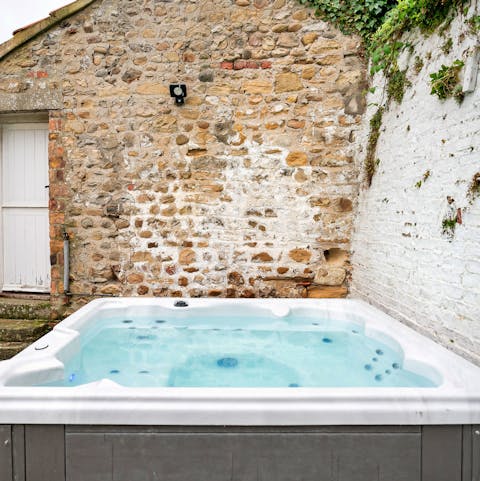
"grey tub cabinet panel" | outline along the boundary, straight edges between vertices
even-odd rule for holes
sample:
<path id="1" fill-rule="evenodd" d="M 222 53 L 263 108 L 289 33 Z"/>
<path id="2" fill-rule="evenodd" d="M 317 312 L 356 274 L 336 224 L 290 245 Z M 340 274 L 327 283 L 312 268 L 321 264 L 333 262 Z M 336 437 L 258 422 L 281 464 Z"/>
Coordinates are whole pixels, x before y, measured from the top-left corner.
<path id="1" fill-rule="evenodd" d="M 13 477 L 13 481 L 25 481 L 25 425 L 12 425 L 12 459 Z"/>
<path id="2" fill-rule="evenodd" d="M 463 435 L 462 426 L 424 426 L 422 431 L 422 481 L 462 481 L 462 447 Z"/>
<path id="3" fill-rule="evenodd" d="M 25 475 L 26 481 L 65 481 L 65 427 L 62 425 L 26 425 L 24 433 L 25 437 Z"/>
<path id="4" fill-rule="evenodd" d="M 480 425 L 474 425 L 471 429 L 472 433 L 471 442 L 471 447 L 472 459 L 471 463 L 472 469 L 472 481 L 480 481 Z"/>
<path id="5" fill-rule="evenodd" d="M 4 480 L 9 481 L 13 478 L 12 455 L 12 446 L 11 425 L 0 425 L 0 480 L 3 481 Z"/>
<path id="6" fill-rule="evenodd" d="M 223 433 L 125 432 L 96 433 L 92 432 L 66 432 L 66 481 L 294 481 L 421 481 L 421 438 L 419 433 L 306 432 L 302 433 L 289 432 L 263 433 L 237 432 L 233 431 Z"/>
<path id="7" fill-rule="evenodd" d="M 0 481 L 480 481 L 480 426 L 395 426 L 249 427 L 74 426 L 52 425 L 0 425 Z"/>

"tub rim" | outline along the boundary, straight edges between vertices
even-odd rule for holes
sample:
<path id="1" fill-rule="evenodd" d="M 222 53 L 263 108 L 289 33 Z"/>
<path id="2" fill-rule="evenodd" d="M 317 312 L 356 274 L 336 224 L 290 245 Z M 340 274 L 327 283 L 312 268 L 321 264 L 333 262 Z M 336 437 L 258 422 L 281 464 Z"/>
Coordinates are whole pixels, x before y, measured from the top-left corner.
<path id="1" fill-rule="evenodd" d="M 171 306 L 178 298 L 118 298 L 94 300 L 80 309 L 59 324 L 49 333 L 10 360 L 0 362 L 0 424 L 114 424 L 137 425 L 141 424 L 164 425 L 313 425 L 476 424 L 480 423 L 480 369 L 457 355 L 418 333 L 362 300 L 350 299 L 184 299 L 189 305 L 184 312 L 199 306 L 205 307 L 231 304 L 282 308 L 311 307 L 322 308 L 332 315 L 353 313 L 368 320 L 364 327 L 384 332 L 401 344 L 407 361 L 432 365 L 431 356 L 435 356 L 435 367 L 444 381 L 438 387 L 418 388 L 393 388 L 385 387 L 363 388 L 134 388 L 124 387 L 106 379 L 76 387 L 51 387 L 5 386 L 6 373 L 34 361 L 38 364 L 51 362 L 58 349 L 36 350 L 52 339 L 63 339 L 68 344 L 77 333 L 78 329 L 95 310 L 112 306 Z"/>

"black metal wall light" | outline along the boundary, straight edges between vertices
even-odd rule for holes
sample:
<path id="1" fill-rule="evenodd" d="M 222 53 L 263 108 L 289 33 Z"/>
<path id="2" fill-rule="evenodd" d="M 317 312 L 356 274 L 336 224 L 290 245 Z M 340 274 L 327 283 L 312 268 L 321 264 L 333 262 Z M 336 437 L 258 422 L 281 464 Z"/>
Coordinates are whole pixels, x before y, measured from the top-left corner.
<path id="1" fill-rule="evenodd" d="M 184 104 L 184 100 L 187 95 L 187 91 L 186 86 L 185 84 L 170 84 L 170 93 L 171 97 L 175 98 L 175 104 L 179 106 Z"/>

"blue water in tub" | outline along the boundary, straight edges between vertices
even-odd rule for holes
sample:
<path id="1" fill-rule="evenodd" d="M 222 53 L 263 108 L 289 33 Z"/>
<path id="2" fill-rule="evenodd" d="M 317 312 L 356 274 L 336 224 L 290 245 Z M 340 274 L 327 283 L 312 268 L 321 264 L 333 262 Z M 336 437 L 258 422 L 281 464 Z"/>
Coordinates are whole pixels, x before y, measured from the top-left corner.
<path id="1" fill-rule="evenodd" d="M 148 319 L 125 318 L 102 320 L 82 335 L 80 351 L 66 362 L 64 379 L 47 384 L 51 386 L 75 386 L 107 378 L 123 386 L 150 387 L 280 387 L 293 389 L 303 387 L 432 387 L 436 384 L 425 376 L 404 369 L 402 351 L 393 343 L 387 344 L 365 335 L 362 327 L 351 323 L 316 322 L 306 318 L 275 322 L 272 329 L 272 319 L 259 319 L 257 323 L 233 317 L 212 322 L 207 319 L 197 319 L 193 322 L 160 317 Z"/>

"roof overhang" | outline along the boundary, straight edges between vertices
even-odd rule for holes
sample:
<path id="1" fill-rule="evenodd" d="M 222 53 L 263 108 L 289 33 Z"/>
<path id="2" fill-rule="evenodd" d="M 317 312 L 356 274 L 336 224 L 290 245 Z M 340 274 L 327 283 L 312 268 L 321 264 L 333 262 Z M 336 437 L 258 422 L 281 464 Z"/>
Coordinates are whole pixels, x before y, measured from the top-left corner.
<path id="1" fill-rule="evenodd" d="M 96 0 L 77 0 L 51 12 L 48 17 L 26 26 L 18 29 L 13 32 L 13 37 L 2 44 L 0 44 L 0 60 L 1 60 L 12 51 L 25 43 L 37 35 L 47 30 L 59 22 L 88 6 Z"/>

